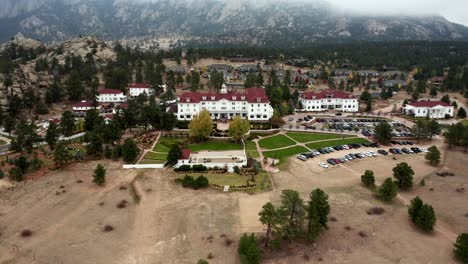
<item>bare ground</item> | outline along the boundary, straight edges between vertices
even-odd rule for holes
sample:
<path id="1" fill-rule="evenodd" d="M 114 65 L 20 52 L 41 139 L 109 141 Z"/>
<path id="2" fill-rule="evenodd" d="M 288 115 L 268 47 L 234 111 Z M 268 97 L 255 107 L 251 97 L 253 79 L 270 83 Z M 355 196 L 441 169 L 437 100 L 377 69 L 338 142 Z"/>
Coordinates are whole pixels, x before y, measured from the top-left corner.
<path id="1" fill-rule="evenodd" d="M 307 199 L 308 193 L 318 187 L 329 193 L 332 210 L 330 215 L 337 220 L 329 222 L 330 229 L 324 232 L 316 244 L 298 244 L 284 245 L 283 250 L 275 252 L 265 252 L 265 263 L 364 263 L 421 263 L 454 263 L 451 253 L 453 235 L 468 229 L 466 192 L 456 192 L 457 188 L 463 187 L 467 189 L 468 178 L 465 172 L 468 154 L 458 151 L 449 151 L 444 166 L 434 167 L 427 165 L 422 155 L 398 155 L 396 161 L 389 156 L 355 161 L 326 170 L 319 167 L 317 163 L 322 160 L 315 159 L 304 162 L 292 158 L 284 171 L 274 175 L 275 191 L 253 195 L 238 192 L 228 193 L 212 190 L 187 190 L 173 183 L 176 175 L 167 170 L 122 170 L 120 163 L 104 162 L 107 172 L 107 184 L 103 187 L 97 187 L 92 182 L 92 172 L 97 163 L 91 162 L 71 166 L 63 171 L 51 172 L 46 176 L 18 185 L 14 190 L 0 189 L 0 263 L 107 263 L 193 263 L 211 253 L 213 257 L 209 263 L 238 263 L 236 248 L 238 238 L 242 232 L 262 232 L 263 228 L 258 221 L 257 214 L 263 204 L 270 200 L 277 204 L 282 189 L 296 189 Z M 374 170 L 378 183 L 390 176 L 395 163 L 408 162 L 416 172 L 414 190 L 400 194 L 400 199 L 391 204 L 384 203 L 374 198 L 370 191 L 360 185 L 360 176 L 366 168 Z M 421 196 L 424 201 L 433 205 L 438 218 L 438 226 L 444 228 L 428 235 L 421 233 L 410 223 L 404 203 L 416 195 Z M 386 211 L 381 215 L 369 215 L 365 212 L 372 207 L 382 207 Z M 434 173 L 441 170 L 455 173 L 454 177 L 439 177 Z M 23 229 L 31 229 L 32 236 L 24 239 L 19 235 Z M 116 205 L 123 200 L 127 201 L 126 208 L 119 209 Z M 104 225 L 111 225 L 115 229 L 110 232 L 103 232 Z M 421 178 L 426 178 L 426 185 L 421 187 L 417 184 Z"/>

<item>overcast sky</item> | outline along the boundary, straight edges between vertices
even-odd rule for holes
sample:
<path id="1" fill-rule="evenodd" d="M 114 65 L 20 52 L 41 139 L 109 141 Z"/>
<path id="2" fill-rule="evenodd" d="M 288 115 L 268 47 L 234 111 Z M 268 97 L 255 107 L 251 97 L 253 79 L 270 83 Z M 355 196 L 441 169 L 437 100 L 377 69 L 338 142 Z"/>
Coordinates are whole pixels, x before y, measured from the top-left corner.
<path id="1" fill-rule="evenodd" d="M 418 15 L 431 14 L 438 14 L 443 16 L 453 22 L 468 26 L 468 0 L 328 0 L 329 2 L 346 10 L 353 11 L 363 12 L 374 14 L 414 14 Z"/>

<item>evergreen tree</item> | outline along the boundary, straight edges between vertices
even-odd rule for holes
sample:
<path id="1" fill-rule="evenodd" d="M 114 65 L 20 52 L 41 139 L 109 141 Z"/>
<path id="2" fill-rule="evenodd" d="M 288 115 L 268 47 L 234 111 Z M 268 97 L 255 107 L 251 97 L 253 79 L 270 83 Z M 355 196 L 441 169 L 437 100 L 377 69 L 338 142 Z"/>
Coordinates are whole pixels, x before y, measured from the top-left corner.
<path id="1" fill-rule="evenodd" d="M 131 163 L 135 161 L 138 156 L 139 152 L 139 149 L 136 143 L 133 139 L 127 138 L 124 143 L 122 147 L 122 153 L 124 162 L 129 163 Z"/>
<path id="2" fill-rule="evenodd" d="M 240 237 L 238 248 L 238 252 L 240 259 L 241 264 L 260 264 L 261 260 L 261 252 L 259 248 L 258 249 L 257 241 L 253 233 L 249 236 L 250 235 L 244 234 Z"/>
<path id="3" fill-rule="evenodd" d="M 414 221 L 415 224 L 422 230 L 426 232 L 428 232 L 432 231 L 435 225 L 436 219 L 435 213 L 431 205 L 424 204 L 418 211 L 418 212 Z"/>
<path id="4" fill-rule="evenodd" d="M 293 190 L 283 190 L 281 196 L 281 205 L 279 209 L 279 213 L 283 220 L 284 225 L 282 229 L 289 238 L 294 238 L 298 235 L 302 228 L 302 224 L 304 219 L 305 213 L 305 208 L 303 200 L 300 197 L 298 192 Z"/>
<path id="5" fill-rule="evenodd" d="M 389 144 L 392 139 L 392 129 L 390 125 L 385 121 L 381 121 L 375 128 L 375 134 L 374 136 L 377 141 L 383 144 Z"/>
<path id="6" fill-rule="evenodd" d="M 168 165 L 172 165 L 176 164 L 181 157 L 182 156 L 182 152 L 181 148 L 179 144 L 172 144 L 171 147 L 167 157 L 167 163 Z"/>
<path id="7" fill-rule="evenodd" d="M 466 118 L 467 116 L 466 110 L 462 107 L 460 107 L 457 113 L 457 117 L 462 118 Z"/>
<path id="8" fill-rule="evenodd" d="M 327 223 L 328 221 L 328 217 L 330 210 L 330 206 L 328 202 L 328 195 L 322 190 L 318 188 L 311 192 L 310 196 L 310 200 L 307 207 L 311 207 L 312 205 L 316 206 L 318 211 L 317 211 L 319 219 L 320 224 L 323 228 L 328 229 Z"/>
<path id="9" fill-rule="evenodd" d="M 52 122 L 50 122 L 50 123 L 45 136 L 45 140 L 51 149 L 52 150 L 54 150 L 55 146 L 57 143 L 59 137 L 59 133 L 58 128 L 56 124 Z"/>
<path id="10" fill-rule="evenodd" d="M 411 201 L 410 205 L 408 209 L 408 213 L 410 217 L 410 219 L 414 222 L 420 211 L 423 205 L 423 203 L 421 199 L 418 196 L 411 200 Z"/>
<path id="11" fill-rule="evenodd" d="M 62 133 L 64 136 L 68 137 L 74 134 L 75 128 L 75 117 L 73 113 L 73 112 L 66 110 L 68 111 L 63 112 L 62 115 L 60 125 Z"/>
<path id="12" fill-rule="evenodd" d="M 374 186 L 375 182 L 375 179 L 373 171 L 369 170 L 366 170 L 364 174 L 364 175 L 361 176 L 361 182 L 367 187 Z"/>
<path id="13" fill-rule="evenodd" d="M 425 156 L 425 159 L 429 161 L 431 165 L 436 165 L 440 163 L 441 158 L 441 154 L 437 147 L 435 146 L 430 146 L 432 147 L 428 148 L 428 151 Z"/>
<path id="14" fill-rule="evenodd" d="M 72 156 L 71 154 L 68 150 L 66 146 L 62 143 L 58 143 L 54 151 L 53 158 L 56 165 L 60 168 L 61 168 L 74 158 Z"/>
<path id="15" fill-rule="evenodd" d="M 268 247 L 268 244 L 270 240 L 271 234 L 273 231 L 277 230 L 280 220 L 279 215 L 275 207 L 269 202 L 263 206 L 261 211 L 259 213 L 260 219 L 259 219 L 262 224 L 267 226 L 267 231 L 265 237 L 265 247 Z"/>
<path id="16" fill-rule="evenodd" d="M 391 178 L 387 178 L 379 188 L 377 192 L 378 197 L 383 200 L 386 201 L 391 201 L 397 194 L 397 190 L 398 186 L 393 182 Z"/>
<path id="17" fill-rule="evenodd" d="M 106 169 L 100 164 L 99 163 L 94 171 L 93 178 L 93 183 L 95 183 L 99 186 L 101 186 L 105 183 Z"/>
<path id="18" fill-rule="evenodd" d="M 453 251 L 455 256 L 463 263 L 468 263 L 468 233 L 463 233 L 458 236 L 456 241 L 454 244 L 454 249 Z M 468 74 L 468 73 L 464 73 L 467 74 Z"/>
<path id="19" fill-rule="evenodd" d="M 410 166 L 405 162 L 397 164 L 397 166 L 393 168 L 393 175 L 397 180 L 396 184 L 397 183 L 398 187 L 402 188 L 403 189 L 408 189 L 412 187 L 413 183 L 413 178 L 414 172 Z"/>

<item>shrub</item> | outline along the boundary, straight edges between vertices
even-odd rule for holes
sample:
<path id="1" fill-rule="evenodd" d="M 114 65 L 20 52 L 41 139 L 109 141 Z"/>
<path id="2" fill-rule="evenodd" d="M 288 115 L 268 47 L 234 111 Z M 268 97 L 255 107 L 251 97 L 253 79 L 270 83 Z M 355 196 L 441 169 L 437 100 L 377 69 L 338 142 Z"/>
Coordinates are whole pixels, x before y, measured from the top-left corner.
<path id="1" fill-rule="evenodd" d="M 203 165 L 199 164 L 194 165 L 192 166 L 192 170 L 196 172 L 202 172 L 207 170 L 207 167 Z"/>
<path id="2" fill-rule="evenodd" d="M 209 186 L 209 181 L 206 177 L 202 176 L 199 176 L 196 180 L 195 182 L 196 186 L 196 187 L 201 188 L 205 188 Z"/>
<path id="3" fill-rule="evenodd" d="M 32 235 L 32 231 L 28 229 L 24 229 L 26 230 L 22 230 L 21 234 L 20 232 L 21 237 L 30 237 Z"/>
<path id="4" fill-rule="evenodd" d="M 199 259 L 197 262 L 197 264 L 209 264 L 209 262 L 203 259 Z"/>
<path id="5" fill-rule="evenodd" d="M 454 249 L 453 251 L 456 257 L 464 263 L 468 263 L 468 233 L 463 233 L 459 235 L 454 245 Z"/>
<path id="6" fill-rule="evenodd" d="M 419 197 L 415 197 L 415 198 L 411 200 L 411 203 L 408 209 L 408 213 L 411 219 L 415 224 L 417 226 L 422 230 L 426 232 L 432 231 L 436 221 L 435 213 L 432 206 L 423 203 L 423 202 Z"/>
<path id="7" fill-rule="evenodd" d="M 369 187 L 374 185 L 375 183 L 375 179 L 373 171 L 369 170 L 366 170 L 364 174 L 364 175 L 361 176 L 361 181 L 365 186 Z"/>
<path id="8" fill-rule="evenodd" d="M 234 166 L 233 169 L 235 173 L 240 174 L 241 174 L 241 170 L 240 170 L 239 166 Z"/>
<path id="9" fill-rule="evenodd" d="M 189 165 L 182 165 L 176 169 L 176 171 L 185 172 L 189 171 L 191 170 L 191 166 Z"/>
<path id="10" fill-rule="evenodd" d="M 24 173 L 18 167 L 14 167 L 9 170 L 9 175 L 10 179 L 19 182 L 23 180 Z"/>
<path id="11" fill-rule="evenodd" d="M 184 188 L 191 187 L 195 186 L 195 180 L 192 176 L 188 175 L 185 175 L 183 179 L 182 180 L 182 185 Z"/>
<path id="12" fill-rule="evenodd" d="M 250 235 L 245 234 L 243 235 L 242 235 L 239 241 L 238 252 L 240 258 L 240 262 L 243 264 L 259 264 L 261 260 L 261 252 L 259 248 L 258 247 L 256 239 L 253 233 L 249 236 Z"/>
<path id="13" fill-rule="evenodd" d="M 385 201 L 391 201 L 397 194 L 397 185 L 393 182 L 391 178 L 387 178 L 384 182 L 379 188 L 377 192 L 377 196 L 381 199 Z"/>
<path id="14" fill-rule="evenodd" d="M 104 232 L 110 232 L 114 230 L 114 227 L 110 225 L 105 225 L 103 229 Z"/>

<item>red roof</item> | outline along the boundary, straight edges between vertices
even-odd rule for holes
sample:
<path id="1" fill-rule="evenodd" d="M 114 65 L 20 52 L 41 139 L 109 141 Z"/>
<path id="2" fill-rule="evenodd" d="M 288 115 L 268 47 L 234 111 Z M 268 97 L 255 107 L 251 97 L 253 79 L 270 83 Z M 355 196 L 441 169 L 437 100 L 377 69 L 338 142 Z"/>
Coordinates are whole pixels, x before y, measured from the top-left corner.
<path id="1" fill-rule="evenodd" d="M 91 107 L 93 106 L 92 102 L 88 101 L 84 101 L 76 103 L 72 106 L 75 107 Z"/>
<path id="2" fill-rule="evenodd" d="M 136 83 L 131 85 L 130 84 L 130 89 L 135 88 L 151 88 L 150 84 L 144 83 Z"/>
<path id="3" fill-rule="evenodd" d="M 441 101 L 416 101 L 418 102 L 414 102 L 407 104 L 414 107 L 425 107 L 432 108 L 439 105 L 441 106 L 445 106 L 446 107 L 451 106 L 451 105 Z"/>
<path id="4" fill-rule="evenodd" d="M 105 89 L 101 89 L 99 92 L 99 94 L 119 94 L 123 93 L 122 91 L 114 89 L 110 89 L 106 88 Z"/>
<path id="5" fill-rule="evenodd" d="M 181 159 L 185 159 L 183 160 L 189 159 L 191 154 L 191 150 L 189 149 L 183 149 L 182 152 Z"/>
<path id="6" fill-rule="evenodd" d="M 49 122 L 49 123 L 53 123 L 57 125 L 61 122 L 61 120 L 57 118 L 52 118 L 54 119 L 50 119 Z"/>
<path id="7" fill-rule="evenodd" d="M 105 119 L 111 119 L 112 121 L 113 117 L 113 114 L 107 114 L 109 115 L 105 115 L 104 118 Z"/>
<path id="8" fill-rule="evenodd" d="M 124 103 L 125 104 L 119 104 L 121 105 L 117 106 L 117 108 L 122 109 L 128 109 L 128 104 Z"/>
<path id="9" fill-rule="evenodd" d="M 355 98 L 353 94 L 345 92 L 339 90 L 335 90 L 329 89 L 330 90 L 326 90 L 319 92 L 304 92 L 301 96 L 301 98 L 308 99 L 317 99 L 332 98 L 351 99 Z"/>
<path id="10" fill-rule="evenodd" d="M 201 101 L 218 101 L 223 99 L 231 101 L 247 101 L 250 103 L 270 103 L 264 89 L 262 88 L 255 87 L 253 88 L 248 88 L 245 93 L 232 93 L 234 92 L 226 93 L 207 93 L 187 92 L 183 93 L 180 97 L 180 102 L 194 103 L 198 103 Z"/>

